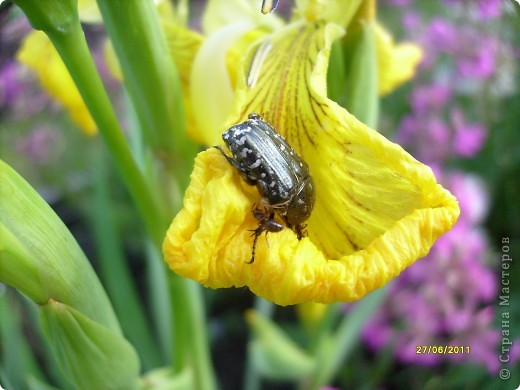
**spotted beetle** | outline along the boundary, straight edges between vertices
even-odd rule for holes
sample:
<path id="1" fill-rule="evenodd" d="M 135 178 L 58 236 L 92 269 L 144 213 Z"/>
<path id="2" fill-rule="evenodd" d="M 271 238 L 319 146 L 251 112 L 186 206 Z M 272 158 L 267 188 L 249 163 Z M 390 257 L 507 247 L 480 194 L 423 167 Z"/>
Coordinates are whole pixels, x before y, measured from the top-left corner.
<path id="1" fill-rule="evenodd" d="M 248 184 L 256 186 L 262 198 L 258 206 L 253 208 L 252 213 L 259 222 L 258 229 L 252 230 L 254 238 L 251 260 L 247 263 L 253 263 L 257 241 L 262 232 L 279 232 L 285 227 L 274 219 L 276 214 L 284 221 L 286 226 L 296 232 L 298 239 L 304 237 L 305 221 L 310 217 L 315 201 L 315 193 L 313 181 L 307 164 L 279 134 L 257 114 L 250 113 L 247 120 L 230 128 L 222 134 L 222 138 L 232 154 L 231 158 L 219 146 L 215 146 Z"/>

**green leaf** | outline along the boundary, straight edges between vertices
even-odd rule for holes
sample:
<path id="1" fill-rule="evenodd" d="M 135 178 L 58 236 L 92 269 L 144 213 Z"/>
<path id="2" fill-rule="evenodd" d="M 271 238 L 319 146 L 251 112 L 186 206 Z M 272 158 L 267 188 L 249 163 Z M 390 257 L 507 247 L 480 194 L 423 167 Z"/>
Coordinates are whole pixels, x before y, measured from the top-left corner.
<path id="1" fill-rule="evenodd" d="M 179 390 L 194 389 L 196 388 L 193 369 L 187 368 L 176 374 L 174 374 L 172 368 L 160 368 L 146 373 L 141 380 L 141 390 Z"/>
<path id="2" fill-rule="evenodd" d="M 11 385 L 7 388 L 26 388 L 27 375 L 36 376 L 43 378 L 42 373 L 34 356 L 23 334 L 22 327 L 20 302 L 13 299 L 15 294 L 10 294 L 12 291 L 5 286 L 0 285 L 0 340 L 2 341 L 0 345 L 0 367 L 5 370 L 5 379 L 0 373 L 0 383 L 8 382 Z"/>
<path id="3" fill-rule="evenodd" d="M 3 233 L 0 237 L 0 282 L 8 283 L 40 304 L 44 326 L 60 365 L 78 388 L 133 388 L 137 380 L 139 364 L 136 354 L 131 345 L 123 338 L 119 324 L 104 290 L 85 256 L 68 230 L 53 211 L 30 185 L 5 163 L 0 160 L 0 225 Z"/>
<path id="4" fill-rule="evenodd" d="M 50 299 L 47 304 L 41 307 L 41 320 L 47 334 L 53 341 L 52 346 L 60 361 L 71 380 L 78 389 L 136 389 L 138 385 L 139 361 L 136 353 L 131 345 L 116 332 L 96 322 L 69 306 Z"/>
<path id="5" fill-rule="evenodd" d="M 34 29 L 41 30 L 46 30 L 58 28 L 62 33 L 68 29 L 70 25 L 74 24 L 78 19 L 77 0 L 48 0 L 44 1 L 24 0 L 14 0 L 13 2 L 21 8 L 27 16 Z"/>
<path id="6" fill-rule="evenodd" d="M 12 286 L 39 304 L 45 304 L 50 297 L 73 308 L 110 329 L 120 334 L 120 327 L 107 296 L 89 262 L 74 238 L 63 223 L 50 207 L 28 183 L 4 162 L 0 160 L 0 230 L 0 281 Z"/>
<path id="7" fill-rule="evenodd" d="M 284 380 L 292 380 L 301 378 L 310 374 L 315 366 L 314 360 L 307 354 L 284 333 L 276 324 L 252 310 L 247 313 L 246 317 L 248 322 L 256 334 L 257 338 L 251 342 L 250 350 L 253 354 L 252 359 L 259 372 L 265 376 L 273 379 Z"/>
<path id="8" fill-rule="evenodd" d="M 50 385 L 42 381 L 41 380 L 31 376 L 31 377 L 28 378 L 28 386 L 27 386 L 29 390 L 59 390 L 59 388 Z"/>

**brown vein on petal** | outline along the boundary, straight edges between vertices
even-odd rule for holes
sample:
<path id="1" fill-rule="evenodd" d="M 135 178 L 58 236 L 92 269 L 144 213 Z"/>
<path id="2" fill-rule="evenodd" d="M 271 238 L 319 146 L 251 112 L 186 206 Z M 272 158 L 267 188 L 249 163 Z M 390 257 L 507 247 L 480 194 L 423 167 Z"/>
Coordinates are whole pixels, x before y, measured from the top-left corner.
<path id="1" fill-rule="evenodd" d="M 322 211 L 328 216 L 329 222 L 333 222 L 336 227 L 343 235 L 347 241 L 350 246 L 351 250 L 356 250 L 360 249 L 360 247 L 351 236 L 351 233 L 347 232 L 342 226 L 337 223 L 337 215 L 338 211 L 336 210 L 329 210 L 328 207 L 324 207 Z M 351 217 L 351 214 L 347 212 L 348 216 Z M 319 239 L 319 237 L 317 241 L 321 241 Z M 322 244 L 322 248 L 326 248 L 323 246 Z"/>

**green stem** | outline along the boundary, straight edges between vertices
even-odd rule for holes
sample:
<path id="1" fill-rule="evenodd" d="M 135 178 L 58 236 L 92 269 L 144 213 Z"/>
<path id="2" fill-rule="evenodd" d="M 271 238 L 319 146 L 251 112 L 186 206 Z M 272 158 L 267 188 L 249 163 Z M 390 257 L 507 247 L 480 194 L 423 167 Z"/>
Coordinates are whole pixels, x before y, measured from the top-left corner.
<path id="1" fill-rule="evenodd" d="M 178 275 L 170 272 L 168 276 L 172 317 L 172 330 L 173 336 L 171 339 L 172 343 L 172 364 L 174 371 L 178 373 L 186 366 L 188 359 L 188 339 L 187 335 L 193 336 L 189 325 L 190 319 L 190 309 L 187 305 L 186 292 L 186 286 Z"/>
<path id="2" fill-rule="evenodd" d="M 125 260 L 120 236 L 117 230 L 112 211 L 114 206 L 109 194 L 109 176 L 107 171 L 106 156 L 100 151 L 96 154 L 95 169 L 94 196 L 92 218 L 92 225 L 96 240 L 96 246 L 100 261 L 100 270 L 108 293 L 127 339 L 136 347 L 141 359 L 144 371 L 162 365 L 158 350 L 143 308 L 140 302 L 139 295 Z"/>
<path id="3" fill-rule="evenodd" d="M 368 318 L 372 315 L 382 302 L 385 296 L 386 289 L 382 288 L 373 292 L 358 302 L 354 308 L 345 315 L 336 332 L 332 337 L 322 337 L 321 342 L 317 350 L 317 365 L 314 373 L 308 385 L 304 385 L 304 389 L 317 389 L 330 383 L 339 369 L 354 347 L 359 341 L 359 335 L 362 327 Z"/>
<path id="4" fill-rule="evenodd" d="M 166 264 L 162 259 L 162 253 L 155 247 L 151 241 L 145 241 L 146 251 L 146 259 L 147 291 L 149 291 L 146 302 L 149 308 L 153 321 L 155 332 L 159 341 L 159 345 L 163 359 L 170 365 L 172 361 L 172 336 L 173 322 L 171 306 L 171 302 L 168 279 L 171 273 Z"/>
<path id="5" fill-rule="evenodd" d="M 207 334 L 206 317 L 203 301 L 201 286 L 190 280 L 181 277 L 171 272 L 169 277 L 174 323 L 174 347 L 173 366 L 175 371 L 179 372 L 188 364 L 193 365 L 195 372 L 196 388 L 212 390 L 216 388 L 216 383 L 210 356 L 209 342 Z"/>
<path id="6" fill-rule="evenodd" d="M 153 149 L 156 157 L 170 174 L 174 172 L 177 179 L 184 180 L 183 172 L 190 168 L 198 147 L 186 137 L 182 92 L 178 75 L 163 34 L 155 7 L 152 1 L 132 0 L 97 0 L 104 21 L 120 63 L 127 89 L 146 139 Z"/>
<path id="7" fill-rule="evenodd" d="M 261 376 L 259 372 L 254 363 L 253 358 L 252 344 L 250 342 L 247 349 L 247 354 L 246 369 L 244 379 L 244 389 L 251 390 L 259 390 L 261 387 Z M 267 301 L 260 297 L 256 296 L 254 303 L 254 309 L 265 318 L 271 318 L 275 309 L 275 305 L 272 303 Z"/>
<path id="8" fill-rule="evenodd" d="M 190 309 L 189 315 L 191 316 L 190 323 L 193 334 L 190 345 L 192 350 L 192 363 L 196 369 L 196 378 L 197 388 L 212 390 L 217 388 L 210 356 L 210 350 L 207 332 L 205 307 L 202 292 L 202 287 L 196 282 L 184 278 L 180 278 L 185 286 L 185 290 L 187 294 L 187 298 Z"/>
<path id="9" fill-rule="evenodd" d="M 375 34 L 375 22 L 362 24 L 359 30 L 348 35 L 347 39 L 346 46 L 342 51 L 349 56 L 346 61 L 348 64 L 348 68 L 346 76 L 348 91 L 346 95 L 346 109 L 364 123 L 374 128 L 378 127 L 377 126 L 379 111 L 378 80 Z"/>
<path id="10" fill-rule="evenodd" d="M 314 353 L 316 353 L 322 339 L 327 337 L 331 334 L 334 327 L 338 322 L 340 315 L 344 315 L 342 314 L 341 309 L 342 304 L 336 303 L 328 305 L 322 318 L 313 335 L 311 335 L 310 346 L 310 350 Z"/>

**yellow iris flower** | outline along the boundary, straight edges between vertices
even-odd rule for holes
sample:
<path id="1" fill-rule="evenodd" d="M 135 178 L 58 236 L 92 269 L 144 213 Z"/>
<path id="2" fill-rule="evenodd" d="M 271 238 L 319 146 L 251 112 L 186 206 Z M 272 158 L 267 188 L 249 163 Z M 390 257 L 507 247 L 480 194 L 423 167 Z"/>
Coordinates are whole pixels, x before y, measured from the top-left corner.
<path id="1" fill-rule="evenodd" d="M 216 149 L 208 149 L 197 156 L 191 182 L 184 199 L 184 207 L 174 219 L 167 233 L 163 246 L 164 258 L 173 271 L 211 288 L 248 286 L 254 293 L 280 305 L 315 302 L 353 301 L 382 286 L 427 253 L 437 238 L 450 229 L 457 220 L 459 210 L 457 200 L 437 183 L 430 168 L 420 163 L 402 149 L 362 123 L 327 97 L 326 75 L 331 43 L 343 33 L 343 29 L 335 23 L 321 21 L 311 22 L 306 18 L 279 29 L 254 45 L 242 61 L 238 72 L 232 112 L 226 126 L 244 121 L 250 112 L 262 113 L 267 121 L 282 134 L 309 165 L 316 189 L 316 204 L 307 225 L 308 236 L 300 240 L 290 228 L 269 235 L 268 241 L 262 237 L 258 240 L 255 263 L 247 264 L 251 256 L 252 242 L 251 231 L 259 225 L 251 213 L 252 204 L 259 202 L 260 196 L 256 188 L 246 184 L 236 171 Z"/>

